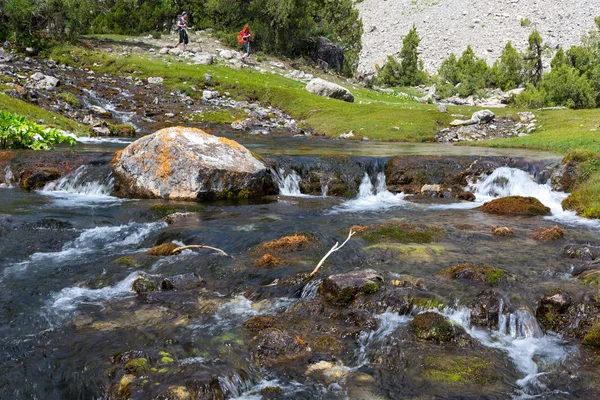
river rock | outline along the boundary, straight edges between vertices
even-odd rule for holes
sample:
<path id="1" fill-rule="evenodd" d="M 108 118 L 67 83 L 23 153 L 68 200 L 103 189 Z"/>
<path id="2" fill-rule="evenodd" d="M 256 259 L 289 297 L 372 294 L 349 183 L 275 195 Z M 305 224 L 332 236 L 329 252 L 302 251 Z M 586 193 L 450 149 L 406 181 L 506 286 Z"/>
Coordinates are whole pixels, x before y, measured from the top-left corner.
<path id="1" fill-rule="evenodd" d="M 36 72 L 30 77 L 34 82 L 34 87 L 38 89 L 48 90 L 57 87 L 60 83 L 58 79 L 54 77 L 49 75 L 45 75 L 40 72 Z"/>
<path id="2" fill-rule="evenodd" d="M 536 312 L 536 317 L 541 326 L 548 330 L 558 331 L 560 325 L 564 324 L 566 317 L 568 311 L 573 302 L 572 297 L 569 293 L 561 289 L 552 289 L 545 293 L 540 300 Z"/>
<path id="3" fill-rule="evenodd" d="M 24 180 L 22 185 L 24 189 L 29 190 L 34 190 L 41 189 L 49 182 L 60 178 L 60 173 L 55 169 L 45 169 L 34 173 L 25 179 Z"/>
<path id="4" fill-rule="evenodd" d="M 480 208 L 482 211 L 493 214 L 506 215 L 539 216 L 537 215 L 551 215 L 551 209 L 545 206 L 536 198 L 532 197 L 513 196 L 509 196 L 490 201 L 483 204 Z"/>
<path id="5" fill-rule="evenodd" d="M 578 259 L 588 261 L 593 261 L 600 258 L 600 246 L 595 246 L 587 244 L 580 245 L 578 244 L 571 244 L 566 246 L 563 250 L 564 255 L 570 258 Z"/>
<path id="6" fill-rule="evenodd" d="M 495 116 L 495 115 L 492 111 L 485 109 L 487 110 L 481 110 L 474 113 L 472 115 L 471 119 L 474 120 L 478 121 L 478 123 L 486 124 L 490 123 L 494 120 Z"/>
<path id="7" fill-rule="evenodd" d="M 254 339 L 251 345 L 255 358 L 259 360 L 262 365 L 269 366 L 286 364 L 295 362 L 310 357 L 312 350 L 304 341 L 300 340 L 297 336 L 287 332 L 274 329 L 268 329 L 260 332 Z"/>
<path id="8" fill-rule="evenodd" d="M 231 140 L 214 136 L 194 128 L 173 127 L 166 128 L 137 140 L 115 155 L 113 167 L 116 194 L 122 197 L 139 198 L 155 198 L 189 200 L 196 200 L 222 198 L 243 198 L 267 195 L 276 193 L 272 179 L 265 166 L 250 153 L 246 148 Z"/>
<path id="9" fill-rule="evenodd" d="M 312 57 L 315 62 L 325 62 L 329 68 L 334 70 L 339 73 L 342 69 L 344 62 L 344 50 L 337 44 L 324 37 L 318 37 L 315 44 Z"/>
<path id="10" fill-rule="evenodd" d="M 501 303 L 503 304 L 502 311 L 506 314 L 509 310 L 507 306 L 509 303 L 505 296 L 495 290 L 488 289 L 483 291 L 476 295 L 472 302 L 470 303 L 469 308 L 471 315 L 471 323 L 477 326 L 486 327 L 492 329 L 498 329 L 498 323 L 501 310 Z"/>
<path id="11" fill-rule="evenodd" d="M 164 47 L 159 50 L 158 54 L 163 55 L 165 55 L 169 53 L 169 49 L 168 47 Z"/>
<path id="12" fill-rule="evenodd" d="M 168 50 L 168 54 L 174 55 L 178 56 L 182 54 L 183 50 L 181 48 L 177 47 L 173 48 L 171 48 Z"/>
<path id="13" fill-rule="evenodd" d="M 464 328 L 453 324 L 447 317 L 435 312 L 425 312 L 415 316 L 410 325 L 415 335 L 418 339 L 437 342 L 438 343 L 445 343 L 453 341 L 459 338 L 465 334 Z"/>
<path id="14" fill-rule="evenodd" d="M 2 48 L 0 48 L 0 63 L 6 63 L 11 61 L 13 57 L 9 54 Z"/>
<path id="15" fill-rule="evenodd" d="M 194 272 L 195 273 L 187 273 L 183 274 L 175 275 L 171 277 L 163 279 L 161 283 L 161 290 L 165 291 L 172 290 L 188 290 L 196 288 L 203 286 L 207 282 L 198 275 L 198 274 Z"/>
<path id="16" fill-rule="evenodd" d="M 374 269 L 366 269 L 328 276 L 329 277 L 324 280 L 319 290 L 327 301 L 334 304 L 346 304 L 352 301 L 359 293 L 370 294 L 378 291 L 383 282 L 383 278 Z"/>
<path id="17" fill-rule="evenodd" d="M 106 118 L 110 118 L 111 116 L 111 112 L 102 107 L 94 105 L 91 105 L 89 108 L 94 114 L 100 117 Z"/>
<path id="18" fill-rule="evenodd" d="M 351 92 L 347 89 L 341 86 L 331 82 L 329 82 L 320 78 L 316 78 L 307 83 L 306 90 L 311 93 L 321 96 L 345 101 L 350 102 L 354 102 L 354 97 Z"/>

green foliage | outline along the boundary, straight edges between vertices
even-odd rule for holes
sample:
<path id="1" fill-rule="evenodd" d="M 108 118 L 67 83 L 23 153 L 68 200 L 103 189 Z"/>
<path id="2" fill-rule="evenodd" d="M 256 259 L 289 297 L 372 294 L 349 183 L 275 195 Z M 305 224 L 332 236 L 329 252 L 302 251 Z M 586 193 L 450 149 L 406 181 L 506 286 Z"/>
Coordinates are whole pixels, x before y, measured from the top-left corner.
<path id="1" fill-rule="evenodd" d="M 459 59 L 453 54 L 443 61 L 439 73 L 442 80 L 441 84 L 448 83 L 456 86 L 456 92 L 461 96 L 466 97 L 474 94 L 479 90 L 488 87 L 491 80 L 491 72 L 485 60 L 477 58 L 471 46 L 468 46 Z M 449 87 L 443 90 L 448 91 Z"/>
<path id="2" fill-rule="evenodd" d="M 563 105 L 567 107 L 575 109 L 586 108 L 592 108 L 596 106 L 596 94 L 593 86 L 591 82 L 575 68 L 564 65 L 556 69 L 545 75 L 541 85 L 547 94 L 546 101 L 546 105 Z"/>
<path id="3" fill-rule="evenodd" d="M 536 85 L 542 80 L 543 68 L 542 58 L 544 49 L 542 37 L 536 29 L 530 35 L 528 39 L 528 47 L 524 56 L 524 62 L 526 81 L 531 84 Z"/>
<path id="4" fill-rule="evenodd" d="M 388 60 L 384 67 L 379 71 L 378 78 L 380 82 L 389 86 L 417 86 L 426 82 L 427 78 L 426 74 L 423 69 L 423 65 L 418 56 L 418 48 L 420 40 L 415 26 L 413 26 L 407 35 L 403 40 L 403 46 L 399 54 L 400 63 L 393 56 L 388 56 Z"/>
<path id="5" fill-rule="evenodd" d="M 514 98 L 510 100 L 510 104 L 518 108 L 525 108 L 530 109 L 543 108 L 547 101 L 547 94 L 543 88 L 537 88 L 531 84 L 528 84 L 525 91 L 519 95 Z"/>
<path id="6" fill-rule="evenodd" d="M 520 23 L 522 27 L 529 27 L 531 24 L 531 20 L 530 22 L 529 18 L 521 18 Z"/>
<path id="7" fill-rule="evenodd" d="M 522 73 L 523 65 L 522 55 L 513 47 L 511 42 L 509 41 L 506 45 L 499 60 L 495 62 L 491 70 L 492 80 L 494 86 L 506 91 L 516 88 L 522 83 L 523 79 Z"/>
<path id="8" fill-rule="evenodd" d="M 55 129 L 45 127 L 29 121 L 24 117 L 16 114 L 5 112 L 0 112 L 0 149 L 22 149 L 27 148 L 35 150 L 46 150 L 51 148 L 56 144 L 65 142 L 73 146 L 77 142 L 73 137 L 62 133 Z"/>
<path id="9" fill-rule="evenodd" d="M 62 92 L 58 94 L 57 93 L 56 98 L 63 101 L 68 104 L 76 107 L 80 106 L 80 102 L 72 93 L 68 92 Z"/>

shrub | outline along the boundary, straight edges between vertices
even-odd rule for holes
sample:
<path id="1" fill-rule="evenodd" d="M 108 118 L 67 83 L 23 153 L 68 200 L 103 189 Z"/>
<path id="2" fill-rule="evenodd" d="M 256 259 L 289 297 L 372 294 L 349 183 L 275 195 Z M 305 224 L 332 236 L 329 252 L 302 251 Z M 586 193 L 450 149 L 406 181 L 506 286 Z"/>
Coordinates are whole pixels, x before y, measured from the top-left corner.
<path id="1" fill-rule="evenodd" d="M 556 69 L 545 75 L 541 85 L 547 94 L 546 103 L 549 105 L 564 106 L 575 109 L 588 108 L 592 108 L 596 106 L 596 95 L 593 83 L 587 79 L 586 75 L 580 75 L 580 72 L 575 68 L 564 65 Z"/>
<path id="2" fill-rule="evenodd" d="M 491 73 L 494 86 L 506 91 L 517 87 L 523 82 L 523 74 L 522 76 L 523 64 L 522 55 L 513 47 L 511 42 L 509 41 L 504 48 L 501 57 L 493 65 Z"/>
<path id="3" fill-rule="evenodd" d="M 55 129 L 48 128 L 29 121 L 24 117 L 16 114 L 5 112 L 0 112 L 0 149 L 23 149 L 27 148 L 35 150 L 46 150 L 51 148 L 56 144 L 64 142 L 73 145 L 77 142 L 73 136 L 63 133 Z"/>

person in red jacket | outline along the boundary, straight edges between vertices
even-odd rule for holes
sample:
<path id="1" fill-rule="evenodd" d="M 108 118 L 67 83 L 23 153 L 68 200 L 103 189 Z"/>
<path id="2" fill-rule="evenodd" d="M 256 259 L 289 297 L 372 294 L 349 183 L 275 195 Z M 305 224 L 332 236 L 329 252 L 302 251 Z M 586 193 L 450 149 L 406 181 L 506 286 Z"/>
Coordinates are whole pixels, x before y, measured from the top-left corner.
<path id="1" fill-rule="evenodd" d="M 250 46 L 250 41 L 252 36 L 251 33 L 249 24 L 245 24 L 242 30 L 238 35 L 238 40 L 242 45 L 245 52 L 242 56 L 242 58 L 244 61 L 249 57 L 251 53 Z"/>

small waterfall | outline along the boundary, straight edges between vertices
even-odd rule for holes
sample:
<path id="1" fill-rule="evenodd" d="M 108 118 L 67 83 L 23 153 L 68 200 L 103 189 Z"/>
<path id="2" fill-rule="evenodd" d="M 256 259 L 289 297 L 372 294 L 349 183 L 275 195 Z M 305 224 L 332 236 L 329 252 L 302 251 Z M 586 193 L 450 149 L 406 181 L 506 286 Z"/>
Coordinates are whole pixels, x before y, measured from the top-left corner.
<path id="1" fill-rule="evenodd" d="M 500 299 L 499 310 L 499 327 L 498 331 L 503 335 L 507 335 L 514 339 L 520 339 L 532 337 L 539 338 L 543 336 L 542 331 L 533 315 L 528 311 L 523 309 L 520 309 L 513 313 L 505 314 L 503 313 L 504 303 L 502 299 Z"/>
<path id="2" fill-rule="evenodd" d="M 380 210 L 406 204 L 403 193 L 395 194 L 388 191 L 386 184 L 386 177 L 384 172 L 377 172 L 374 185 L 371 178 L 366 171 L 359 187 L 359 192 L 357 198 L 345 202 L 334 208 L 333 212 L 356 212 Z"/>
<path id="3" fill-rule="evenodd" d="M 239 398 L 245 393 L 252 389 L 254 385 L 252 381 L 247 377 L 245 373 L 234 372 L 234 373 L 228 376 L 220 376 L 218 379 L 220 385 L 227 398 Z"/>
<path id="4" fill-rule="evenodd" d="M 407 324 L 412 320 L 412 316 L 405 315 L 401 315 L 395 312 L 387 311 L 378 315 L 379 325 L 378 329 L 368 332 L 366 331 L 362 331 L 359 337 L 359 346 L 357 364 L 355 368 L 359 368 L 369 363 L 368 354 L 375 346 L 379 346 L 383 340 L 394 332 L 399 327 Z"/>
<path id="5" fill-rule="evenodd" d="M 309 282 L 304 286 L 300 295 L 301 300 L 302 299 L 312 299 L 316 297 L 319 288 L 322 282 L 322 280 L 318 279 L 316 279 Z"/>
<path id="6" fill-rule="evenodd" d="M 525 196 L 534 197 L 551 209 L 554 214 L 563 212 L 561 202 L 568 196 L 567 194 L 553 191 L 550 185 L 536 183 L 526 172 L 514 168 L 502 167 L 497 169 L 489 176 L 479 183 L 472 186 L 471 190 L 473 190 L 477 197 L 492 198 L 512 196 Z"/>
<path id="7" fill-rule="evenodd" d="M 279 188 L 280 196 L 302 196 L 299 185 L 301 178 L 296 171 L 292 170 L 287 175 L 282 167 L 278 171 L 271 169 L 272 176 L 274 177 L 277 184 Z"/>
<path id="8" fill-rule="evenodd" d="M 114 179 L 111 172 L 99 177 L 97 172 L 92 170 L 86 165 L 80 167 L 73 173 L 67 175 L 55 181 L 49 183 L 44 187 L 43 192 L 64 192 L 89 196 L 110 196 L 114 188 Z"/>
<path id="9" fill-rule="evenodd" d="M 112 117 L 116 119 L 121 123 L 126 123 L 131 125 L 137 130 L 139 129 L 136 125 L 131 122 L 132 118 L 135 114 L 135 112 L 128 112 L 117 110 L 116 106 L 109 101 L 98 96 L 96 92 L 92 90 L 83 88 L 82 91 L 88 95 L 83 99 L 88 99 L 90 98 L 94 100 L 94 102 L 90 102 L 89 100 L 83 100 L 88 106 L 93 105 L 97 105 L 103 108 L 111 113 Z M 123 93 L 125 97 L 129 97 L 127 93 Z"/>
<path id="10" fill-rule="evenodd" d="M 5 188 L 12 188 L 13 186 L 14 181 L 14 177 L 10 168 L 10 166 L 7 166 L 5 170 L 5 175 L 4 182 L 6 183 L 0 184 L 0 188 L 4 187 Z"/>

